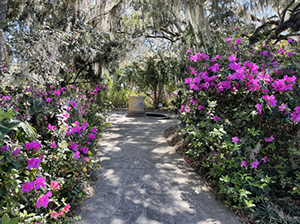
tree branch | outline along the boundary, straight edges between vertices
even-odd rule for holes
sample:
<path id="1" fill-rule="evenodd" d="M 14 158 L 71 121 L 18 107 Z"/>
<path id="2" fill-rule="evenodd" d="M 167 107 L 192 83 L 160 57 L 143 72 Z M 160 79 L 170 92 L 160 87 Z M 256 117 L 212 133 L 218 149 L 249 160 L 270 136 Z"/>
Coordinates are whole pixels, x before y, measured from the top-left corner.
<path id="1" fill-rule="evenodd" d="M 285 16 L 287 11 L 295 2 L 295 0 L 292 0 L 286 7 L 283 11 L 282 14 L 281 22 L 279 23 L 283 24 L 284 22 Z"/>

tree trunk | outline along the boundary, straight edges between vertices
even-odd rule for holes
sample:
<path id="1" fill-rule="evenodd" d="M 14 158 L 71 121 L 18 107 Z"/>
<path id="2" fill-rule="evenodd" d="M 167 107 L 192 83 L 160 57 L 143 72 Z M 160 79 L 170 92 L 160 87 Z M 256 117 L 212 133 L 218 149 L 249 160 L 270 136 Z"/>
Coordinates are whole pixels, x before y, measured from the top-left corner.
<path id="1" fill-rule="evenodd" d="M 3 33 L 3 29 L 5 25 L 6 19 L 7 2 L 7 0 L 0 0 L 0 64 L 2 61 L 2 53 L 4 42 L 3 43 L 3 38 L 4 34 Z"/>

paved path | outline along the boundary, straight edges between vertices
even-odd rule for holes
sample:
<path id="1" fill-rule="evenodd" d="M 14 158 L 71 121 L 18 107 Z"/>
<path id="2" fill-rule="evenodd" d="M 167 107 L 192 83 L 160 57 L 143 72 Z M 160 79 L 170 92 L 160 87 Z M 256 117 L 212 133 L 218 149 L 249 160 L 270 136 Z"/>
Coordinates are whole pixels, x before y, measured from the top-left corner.
<path id="1" fill-rule="evenodd" d="M 159 120 L 152 118 L 129 118 L 125 117 L 125 112 L 113 112 L 111 115 L 111 121 L 113 125 L 106 130 L 106 136 L 100 148 L 101 164 L 104 166 L 102 174 L 99 174 L 96 183 L 96 189 L 93 197 L 85 201 L 77 214 L 82 216 L 82 220 L 75 223 L 78 224 L 197 224 L 232 224 L 239 223 L 234 214 L 212 196 L 203 182 L 193 171 L 190 167 L 172 148 L 168 146 L 164 138 L 163 134 L 166 129 L 171 126 L 177 124 L 177 119 Z"/>

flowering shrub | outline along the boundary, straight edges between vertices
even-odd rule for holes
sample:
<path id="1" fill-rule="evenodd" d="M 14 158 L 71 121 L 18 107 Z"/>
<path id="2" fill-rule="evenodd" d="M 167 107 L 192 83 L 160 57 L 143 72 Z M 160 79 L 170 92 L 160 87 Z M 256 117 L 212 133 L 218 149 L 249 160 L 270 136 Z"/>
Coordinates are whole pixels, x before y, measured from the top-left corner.
<path id="1" fill-rule="evenodd" d="M 100 166 L 95 158 L 97 142 L 101 136 L 107 111 L 105 99 L 100 97 L 106 86 L 97 85 L 89 91 L 73 86 L 63 88 L 50 86 L 46 89 L 29 87 L 24 89 L 23 88 L 5 87 L 0 91 L 0 145 L 1 149 L 0 156 L 0 218 L 7 219 L 11 218 L 22 223 L 70 223 L 71 215 L 68 215 L 71 207 L 81 200 L 83 194 L 79 190 L 80 184 L 93 172 L 97 170 Z"/>
<path id="2" fill-rule="evenodd" d="M 187 87 L 186 96 L 186 102 L 180 107 L 181 119 L 186 126 L 182 131 L 188 143 L 189 150 L 187 153 L 200 164 L 197 168 L 205 175 L 221 198 L 229 205 L 246 214 L 250 214 L 253 220 L 268 223 L 275 220 L 279 223 L 285 222 L 292 223 L 298 223 L 300 215 L 300 158 L 299 123 L 300 119 L 299 70 L 298 62 L 300 58 L 299 43 L 294 40 L 284 41 L 274 46 L 250 46 L 247 39 L 229 37 L 224 40 L 227 44 L 224 51 L 220 54 L 212 57 L 204 53 L 189 54 L 191 64 L 190 71 L 190 76 L 184 80 Z"/>

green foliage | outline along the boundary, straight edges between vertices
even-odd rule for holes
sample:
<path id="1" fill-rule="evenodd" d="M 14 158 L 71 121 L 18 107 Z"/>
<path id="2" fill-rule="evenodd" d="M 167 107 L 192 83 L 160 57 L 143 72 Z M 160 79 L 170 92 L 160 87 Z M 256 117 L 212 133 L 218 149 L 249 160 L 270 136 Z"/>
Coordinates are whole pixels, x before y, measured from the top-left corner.
<path id="1" fill-rule="evenodd" d="M 297 223 L 299 219 L 299 207 L 300 203 L 299 190 L 299 167 L 300 161 L 299 146 L 299 124 L 296 112 L 300 103 L 299 92 L 299 47 L 299 43 L 293 40 L 285 41 L 278 46 L 249 46 L 246 39 L 231 39 L 226 49 L 213 59 L 204 54 L 190 55 L 193 64 L 191 68 L 191 79 L 186 78 L 186 82 L 189 86 L 185 93 L 186 101 L 182 106 L 180 119 L 186 127 L 182 131 L 188 146 L 187 154 L 199 165 L 198 170 L 207 178 L 218 194 L 228 205 L 249 216 L 250 220 L 260 223 Z M 289 77 L 294 79 L 295 83 L 287 89 L 289 81 Z M 272 95 L 277 102 L 265 98 Z M 237 69 L 231 69 L 236 65 L 240 67 L 239 74 Z M 227 81 L 229 86 L 225 88 L 222 84 Z M 252 81 L 257 81 L 255 89 Z M 238 60 L 232 59 L 232 55 L 236 56 Z M 245 75 L 242 80 L 238 75 Z M 242 40 L 242 44 L 236 43 Z M 257 70 L 253 69 L 257 65 Z"/>
<path id="2" fill-rule="evenodd" d="M 100 166 L 99 161 L 95 156 L 97 152 L 97 145 L 102 135 L 103 128 L 107 126 L 106 120 L 108 105 L 105 92 L 106 87 L 102 85 L 96 85 L 91 90 L 79 89 L 74 86 L 66 88 L 52 86 L 48 89 L 39 88 L 39 89 L 15 87 L 7 87 L 0 92 L 1 112 L 0 130 L 3 136 L 0 140 L 0 181 L 0 215 L 4 223 L 32 223 L 44 220 L 53 223 L 69 223 L 72 219 L 68 212 L 69 204 L 73 209 L 85 196 L 81 191 L 81 184 L 94 172 L 99 170 Z M 52 196 L 47 196 L 49 200 L 45 206 L 38 206 L 39 200 L 45 196 L 51 191 Z M 36 184 L 37 178 L 44 178 L 44 186 Z M 39 160 L 38 164 L 29 167 L 31 159 Z M 30 184 L 31 187 L 26 188 L 26 184 Z M 16 217 L 11 219 L 8 217 Z"/>
<path id="3" fill-rule="evenodd" d="M 6 213 L 2 216 L 1 220 L 1 224 L 17 224 L 19 219 L 18 217 L 11 219 L 9 217 Z"/>

